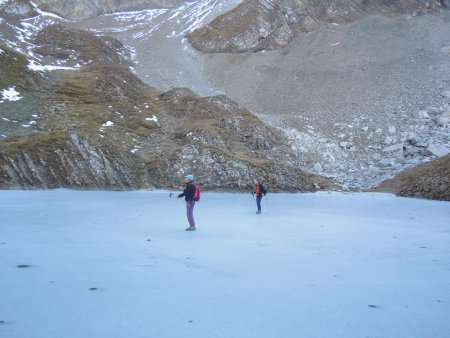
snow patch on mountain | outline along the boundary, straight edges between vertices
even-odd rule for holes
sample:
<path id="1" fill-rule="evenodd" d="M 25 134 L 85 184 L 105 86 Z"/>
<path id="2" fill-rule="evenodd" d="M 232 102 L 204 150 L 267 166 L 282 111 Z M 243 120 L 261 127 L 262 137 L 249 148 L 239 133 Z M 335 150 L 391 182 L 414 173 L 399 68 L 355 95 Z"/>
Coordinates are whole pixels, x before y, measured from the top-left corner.
<path id="1" fill-rule="evenodd" d="M 17 101 L 23 98 L 24 97 L 20 96 L 20 93 L 15 90 L 15 87 L 10 87 L 6 89 L 5 89 L 0 92 L 2 95 L 2 99 L 0 102 L 0 103 L 5 101 Z"/>
<path id="2" fill-rule="evenodd" d="M 40 16 L 53 18 L 62 21 L 68 21 L 68 20 L 64 18 L 53 13 L 48 12 L 44 11 L 43 11 L 34 3 L 30 1 L 30 3 L 34 8 L 36 11 Z"/>
<path id="3" fill-rule="evenodd" d="M 33 60 L 30 60 L 29 63 L 28 68 L 31 70 L 41 72 L 45 71 L 64 70 L 76 70 L 82 67 L 80 66 L 82 65 L 78 65 L 75 67 L 68 67 L 56 65 L 41 65 L 37 63 Z"/>

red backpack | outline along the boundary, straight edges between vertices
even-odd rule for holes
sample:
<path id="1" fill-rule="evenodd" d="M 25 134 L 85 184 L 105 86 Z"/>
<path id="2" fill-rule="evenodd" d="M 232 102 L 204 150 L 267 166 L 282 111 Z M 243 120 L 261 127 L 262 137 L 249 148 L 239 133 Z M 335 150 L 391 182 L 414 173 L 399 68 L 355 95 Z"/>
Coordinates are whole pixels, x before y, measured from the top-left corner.
<path id="1" fill-rule="evenodd" d="M 195 184 L 194 187 L 195 185 L 195 190 L 193 198 L 194 201 L 199 201 L 200 199 L 200 190 L 199 186 Z"/>

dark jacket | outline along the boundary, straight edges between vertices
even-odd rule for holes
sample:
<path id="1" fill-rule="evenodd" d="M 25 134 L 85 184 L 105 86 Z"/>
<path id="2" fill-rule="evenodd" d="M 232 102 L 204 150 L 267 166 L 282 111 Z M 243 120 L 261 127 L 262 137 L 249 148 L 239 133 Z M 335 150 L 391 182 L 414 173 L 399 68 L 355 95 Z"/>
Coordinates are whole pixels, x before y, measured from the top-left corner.
<path id="1" fill-rule="evenodd" d="M 185 197 L 185 201 L 193 201 L 194 196 L 195 192 L 195 186 L 192 182 L 186 184 L 186 187 L 181 194 L 178 195 L 179 198 L 184 197 Z"/>

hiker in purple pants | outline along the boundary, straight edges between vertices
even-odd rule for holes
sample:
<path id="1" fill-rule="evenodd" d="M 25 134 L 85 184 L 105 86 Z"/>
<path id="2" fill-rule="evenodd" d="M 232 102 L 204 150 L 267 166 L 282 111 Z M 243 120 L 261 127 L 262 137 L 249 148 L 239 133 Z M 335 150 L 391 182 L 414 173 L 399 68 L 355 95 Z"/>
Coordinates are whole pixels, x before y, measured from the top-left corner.
<path id="1" fill-rule="evenodd" d="M 195 190 L 194 179 L 193 175 L 190 174 L 185 176 L 184 181 L 186 185 L 186 186 L 181 194 L 179 194 L 177 198 L 180 198 L 185 197 L 187 212 L 187 218 L 189 223 L 189 227 L 186 228 L 186 231 L 192 231 L 196 230 L 195 222 L 194 220 L 193 211 L 195 204 L 194 198 Z"/>

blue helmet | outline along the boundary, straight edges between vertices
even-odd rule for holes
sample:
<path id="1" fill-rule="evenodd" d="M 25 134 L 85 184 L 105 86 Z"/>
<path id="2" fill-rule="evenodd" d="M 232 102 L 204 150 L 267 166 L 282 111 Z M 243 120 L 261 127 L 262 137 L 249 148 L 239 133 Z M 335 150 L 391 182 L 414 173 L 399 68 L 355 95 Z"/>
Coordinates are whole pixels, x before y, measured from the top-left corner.
<path id="1" fill-rule="evenodd" d="M 189 174 L 184 177 L 186 178 L 190 181 L 194 181 L 194 176 L 191 174 Z"/>

